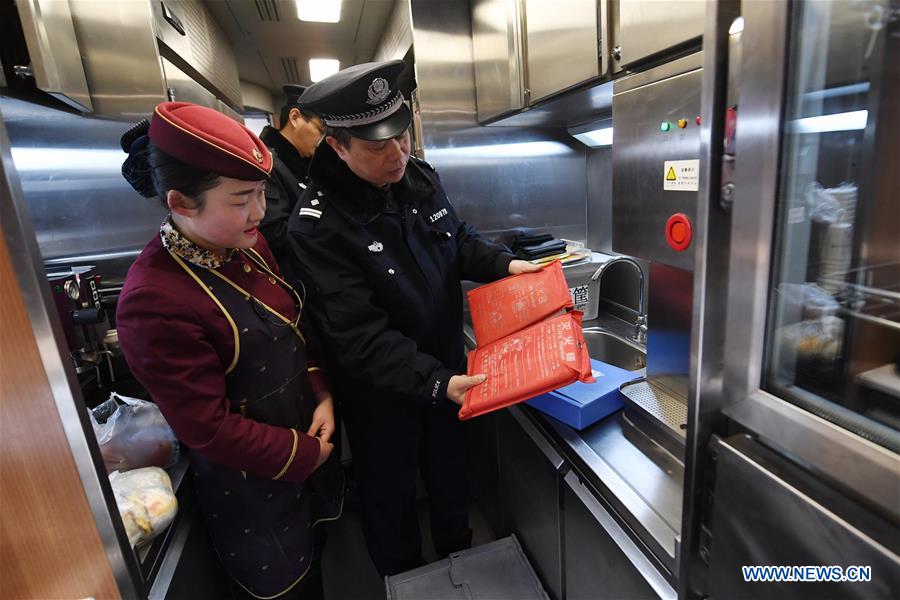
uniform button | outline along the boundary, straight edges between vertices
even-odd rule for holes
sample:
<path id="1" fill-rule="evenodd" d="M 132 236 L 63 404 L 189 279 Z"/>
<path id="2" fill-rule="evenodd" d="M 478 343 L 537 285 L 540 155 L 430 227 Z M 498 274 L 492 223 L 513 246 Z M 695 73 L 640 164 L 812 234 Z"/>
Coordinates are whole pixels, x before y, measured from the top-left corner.
<path id="1" fill-rule="evenodd" d="M 243 265 L 243 269 L 246 273 L 250 273 L 252 269 L 249 264 L 245 264 Z"/>
<path id="2" fill-rule="evenodd" d="M 271 276 L 268 279 L 270 283 L 274 285 L 276 282 L 275 278 Z"/>
<path id="3" fill-rule="evenodd" d="M 388 270 L 388 274 L 393 275 L 395 274 L 395 270 L 393 268 L 389 268 Z"/>
<path id="4" fill-rule="evenodd" d="M 416 210 L 418 209 L 413 208 L 412 211 L 413 214 L 416 215 L 418 211 Z"/>

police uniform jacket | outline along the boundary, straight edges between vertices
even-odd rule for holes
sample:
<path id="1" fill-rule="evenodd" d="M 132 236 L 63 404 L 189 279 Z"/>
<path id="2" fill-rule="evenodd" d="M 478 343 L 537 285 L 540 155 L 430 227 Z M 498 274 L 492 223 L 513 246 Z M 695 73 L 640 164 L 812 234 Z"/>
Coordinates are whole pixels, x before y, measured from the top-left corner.
<path id="1" fill-rule="evenodd" d="M 426 162 L 410 158 L 402 181 L 380 190 L 357 177 L 327 144 L 320 144 L 312 161 L 310 186 L 301 197 L 288 225 L 296 264 L 310 291 L 310 306 L 326 345 L 354 390 L 385 392 L 414 398 L 421 402 L 437 402 L 445 398 L 449 377 L 465 371 L 461 279 L 487 282 L 506 276 L 513 257 L 505 247 L 486 240 L 457 216 L 435 171 Z"/>
<path id="2" fill-rule="evenodd" d="M 291 252 L 287 237 L 287 224 L 299 197 L 306 189 L 309 179 L 308 171 L 310 159 L 301 156 L 294 146 L 277 129 L 267 125 L 260 134 L 260 138 L 273 154 L 273 167 L 266 184 L 266 213 L 259 227 L 269 244 L 270 248 L 283 271 L 289 263 L 286 255 Z M 293 273 L 285 272 L 289 279 L 293 279 Z"/>

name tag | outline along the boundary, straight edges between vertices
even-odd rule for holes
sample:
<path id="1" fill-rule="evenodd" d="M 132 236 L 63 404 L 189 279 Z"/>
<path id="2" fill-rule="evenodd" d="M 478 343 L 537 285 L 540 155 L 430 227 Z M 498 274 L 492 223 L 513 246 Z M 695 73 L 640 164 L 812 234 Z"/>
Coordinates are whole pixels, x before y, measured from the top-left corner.
<path id="1" fill-rule="evenodd" d="M 448 214 L 447 208 L 444 208 L 429 217 L 430 223 L 434 223 Z"/>

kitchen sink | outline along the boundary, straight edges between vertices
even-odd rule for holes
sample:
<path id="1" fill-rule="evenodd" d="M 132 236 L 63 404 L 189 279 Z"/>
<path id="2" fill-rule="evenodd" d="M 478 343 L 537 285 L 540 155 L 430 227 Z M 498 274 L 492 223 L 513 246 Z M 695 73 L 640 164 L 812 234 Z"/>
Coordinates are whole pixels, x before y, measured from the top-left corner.
<path id="1" fill-rule="evenodd" d="M 584 336 L 591 358 L 598 360 L 629 371 L 635 371 L 646 367 L 646 353 L 638 347 L 600 328 L 590 327 L 583 330 Z"/>

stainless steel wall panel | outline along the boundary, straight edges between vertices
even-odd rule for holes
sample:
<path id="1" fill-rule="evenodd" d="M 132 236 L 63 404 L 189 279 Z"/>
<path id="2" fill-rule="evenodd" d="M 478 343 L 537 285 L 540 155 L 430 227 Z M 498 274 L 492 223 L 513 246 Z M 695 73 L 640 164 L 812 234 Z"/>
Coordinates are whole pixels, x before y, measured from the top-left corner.
<path id="1" fill-rule="evenodd" d="M 472 41 L 477 99 L 478 121 L 484 121 L 523 108 L 525 103 L 523 30 L 522 32 L 522 0 L 472 0 Z"/>
<path id="2" fill-rule="evenodd" d="M 600 75 L 600 59 L 598 41 L 598 2 L 579 0 L 527 0 L 525 4 L 528 87 L 530 91 L 530 101 L 534 102 Z"/>
<path id="3" fill-rule="evenodd" d="M 677 2 L 670 2 L 639 0 L 617 0 L 618 24 L 618 37 L 613 43 L 621 47 L 621 58 L 618 62 L 622 66 L 630 65 L 701 36 L 703 31 L 707 0 L 684 0 Z"/>
<path id="4" fill-rule="evenodd" d="M 612 148 L 595 148 L 587 150 L 587 245 L 595 251 L 608 253 L 612 251 L 612 225 L 610 217 L 612 213 Z"/>
<path id="5" fill-rule="evenodd" d="M 119 138 L 128 125 L 117 121 L 86 118 L 0 96 L 0 109 L 10 137 L 13 157 L 43 260 L 61 263 L 95 264 L 104 279 L 122 279 L 128 267 L 139 251 L 154 235 L 166 212 L 158 201 L 141 198 L 121 176 L 121 163 L 125 157 L 119 146 Z"/>
<path id="6" fill-rule="evenodd" d="M 417 77 L 424 137 L 425 158 L 437 168 L 449 196 L 461 216 L 485 234 L 495 237 L 515 227 L 535 228 L 575 240 L 585 241 L 586 149 L 562 129 L 503 127 L 479 127 L 476 121 L 475 82 L 471 35 L 469 3 L 463 0 L 413 0 L 411 4 Z"/>
<path id="7" fill-rule="evenodd" d="M 36 84 L 38 88 L 50 94 L 76 109 L 83 112 L 90 112 L 93 108 L 81 59 L 69 3 L 56 0 L 17 0 L 16 5 L 18 10 Z"/>
<path id="8" fill-rule="evenodd" d="M 698 68 L 656 81 L 654 75 L 668 76 L 672 71 L 672 66 L 664 67 L 639 75 L 631 82 L 625 79 L 616 82 L 613 103 L 615 142 L 613 146 L 613 250 L 687 270 L 693 269 L 693 253 L 690 247 L 680 252 L 673 249 L 666 242 L 665 229 L 668 218 L 675 213 L 683 213 L 693 221 L 696 211 L 697 191 L 665 191 L 666 161 L 700 160 L 700 129 L 697 124 L 703 71 Z M 687 120 L 685 128 L 678 128 L 678 119 Z M 661 131 L 662 122 L 669 123 L 669 131 Z M 699 54 L 691 58 L 697 62 Z"/>
<path id="9" fill-rule="evenodd" d="M 693 296 L 693 272 L 672 267 L 656 262 L 651 262 L 649 279 L 648 336 L 648 353 L 647 372 L 648 380 L 653 384 L 663 388 L 672 395 L 684 402 L 687 397 L 688 387 Z"/>

